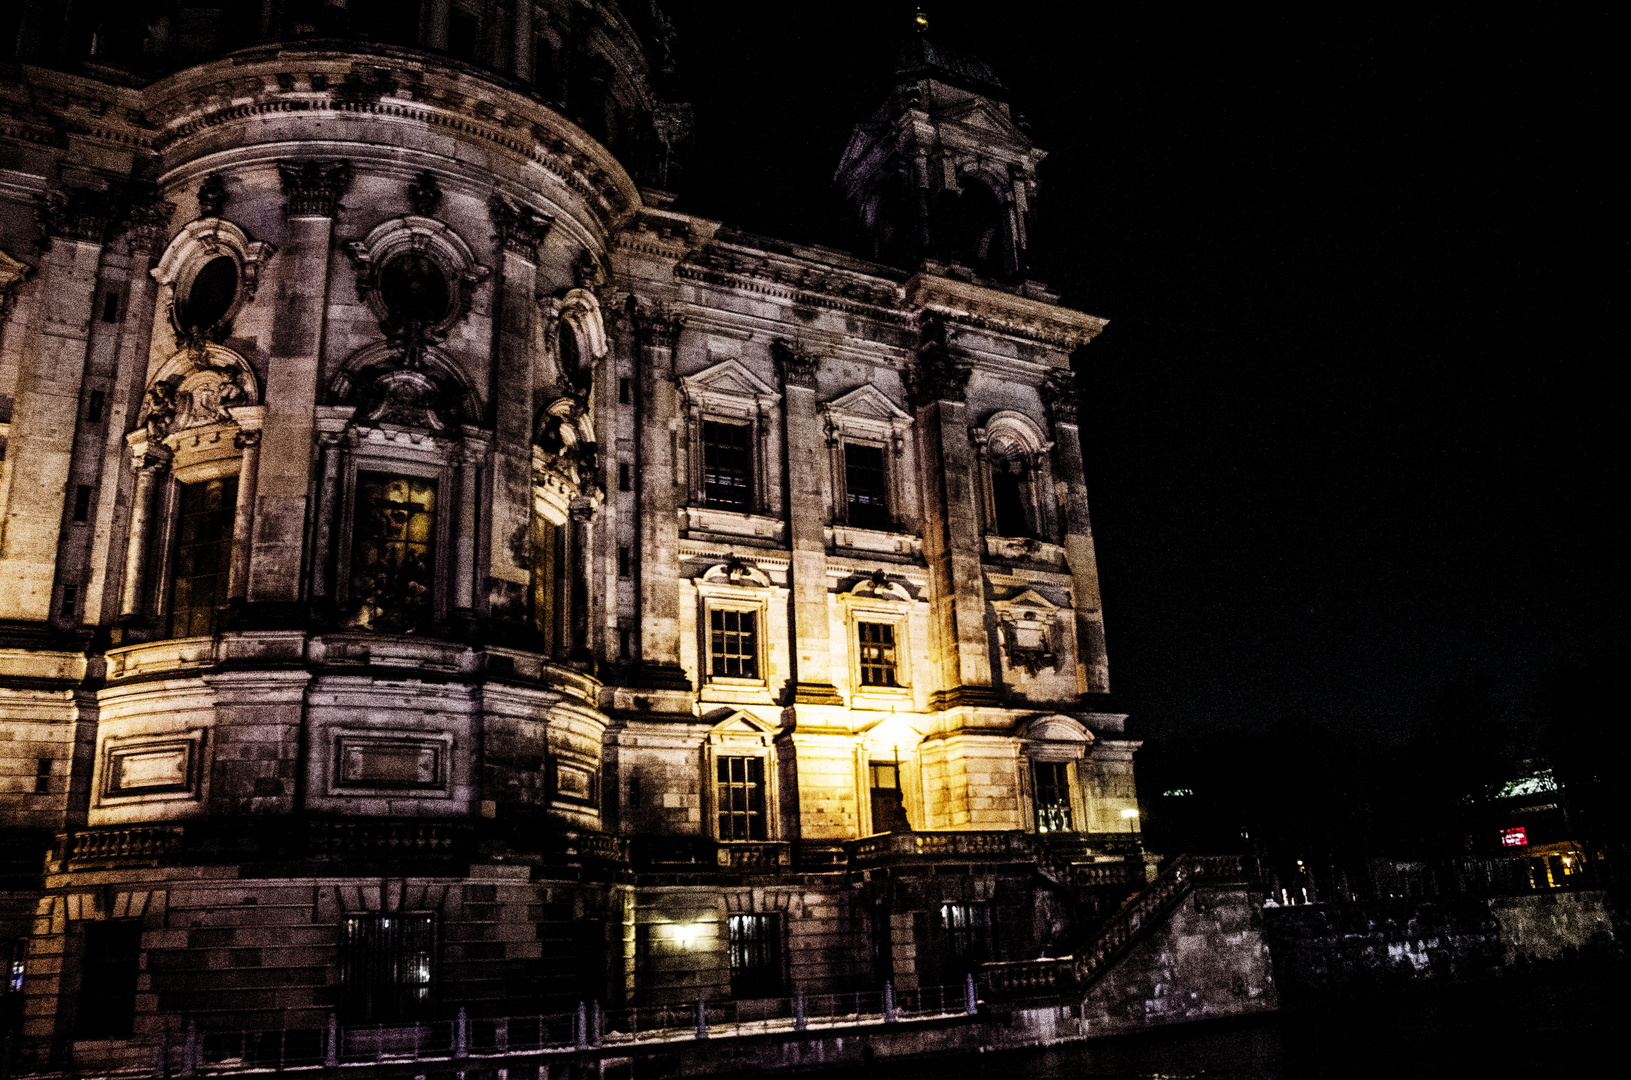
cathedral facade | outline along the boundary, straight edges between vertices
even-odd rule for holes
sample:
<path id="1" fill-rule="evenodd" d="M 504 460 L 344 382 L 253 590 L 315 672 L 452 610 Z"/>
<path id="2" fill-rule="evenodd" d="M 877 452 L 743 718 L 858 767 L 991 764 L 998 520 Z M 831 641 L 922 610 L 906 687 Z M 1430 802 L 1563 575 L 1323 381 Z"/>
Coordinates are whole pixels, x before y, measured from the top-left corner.
<path id="1" fill-rule="evenodd" d="M 679 208 L 689 110 L 668 98 L 671 28 L 653 5 L 580 0 L 264 3 L 13 4 L 0 27 L 0 951 L 10 949 L 5 1012 L 15 1052 L 36 1063 L 168 1029 L 287 1029 L 609 1005 L 956 983 L 980 961 L 1052 955 L 1146 874 L 1125 718 L 1112 709 L 1070 357 L 1104 326 L 1025 276 L 1039 159 L 989 68 L 914 36 L 875 114 L 859 123 L 835 173 L 858 241 L 855 254 L 752 236 Z"/>

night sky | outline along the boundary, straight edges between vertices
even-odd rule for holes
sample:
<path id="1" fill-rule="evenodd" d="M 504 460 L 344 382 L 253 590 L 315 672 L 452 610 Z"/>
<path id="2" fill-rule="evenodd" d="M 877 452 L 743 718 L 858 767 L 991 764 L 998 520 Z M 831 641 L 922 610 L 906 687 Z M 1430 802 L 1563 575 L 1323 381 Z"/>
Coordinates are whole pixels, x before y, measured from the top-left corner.
<path id="1" fill-rule="evenodd" d="M 1087 383 L 1082 429 L 1103 584 L 1113 690 L 1141 735 L 1182 740 L 1185 734 L 1299 718 L 1386 736 L 1408 732 L 1427 700 L 1452 681 L 1491 678 L 1502 707 L 1522 711 L 1534 682 L 1563 665 L 1619 654 L 1625 643 L 1625 340 L 1608 313 L 1625 296 L 1623 196 L 1610 203 L 1608 154 L 1625 141 L 1607 12 L 1483 5 L 1408 15 L 1372 10 L 1165 9 L 1157 5 L 929 3 L 930 37 L 991 63 L 1049 156 L 1040 169 L 1035 275 L 1111 325 L 1080 357 Z M 795 241 L 829 240 L 831 176 L 852 124 L 876 107 L 913 8 L 883 3 L 766 4 L 669 0 L 688 95 L 697 107 L 696 153 L 678 207 Z"/>

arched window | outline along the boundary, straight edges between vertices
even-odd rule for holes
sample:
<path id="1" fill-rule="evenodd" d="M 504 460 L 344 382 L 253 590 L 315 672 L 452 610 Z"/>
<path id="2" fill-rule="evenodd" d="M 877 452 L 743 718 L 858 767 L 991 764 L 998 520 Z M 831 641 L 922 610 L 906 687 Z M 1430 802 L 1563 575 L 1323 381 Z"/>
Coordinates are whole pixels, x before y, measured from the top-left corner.
<path id="1" fill-rule="evenodd" d="M 1006 410 L 991 415 L 986 426 L 973 432 L 980 445 L 984 486 L 985 532 L 991 536 L 1054 541 L 1054 510 L 1049 494 L 1047 444 L 1038 425 L 1022 413 Z"/>

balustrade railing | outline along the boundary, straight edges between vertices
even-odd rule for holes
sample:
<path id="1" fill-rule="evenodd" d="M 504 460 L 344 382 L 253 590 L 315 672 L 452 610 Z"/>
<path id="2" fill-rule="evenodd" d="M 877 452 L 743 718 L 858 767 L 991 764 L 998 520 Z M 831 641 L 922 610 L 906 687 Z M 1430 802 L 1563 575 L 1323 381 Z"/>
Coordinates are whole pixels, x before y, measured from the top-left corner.
<path id="1" fill-rule="evenodd" d="M 183 840 L 183 829 L 178 826 L 140 826 L 136 827 L 90 830 L 73 833 L 69 844 L 69 859 L 73 862 L 84 862 L 104 859 L 145 858 L 162 856 L 179 848 Z"/>

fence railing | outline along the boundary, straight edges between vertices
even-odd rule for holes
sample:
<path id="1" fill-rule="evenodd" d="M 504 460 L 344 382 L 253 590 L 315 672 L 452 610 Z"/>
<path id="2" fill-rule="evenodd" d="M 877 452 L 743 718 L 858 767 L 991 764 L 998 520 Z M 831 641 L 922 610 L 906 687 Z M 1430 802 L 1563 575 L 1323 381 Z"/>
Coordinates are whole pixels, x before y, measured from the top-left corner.
<path id="1" fill-rule="evenodd" d="M 160 1037 L 74 1043 L 73 1057 L 54 1073 L 84 1079 L 99 1076 L 203 1077 L 268 1071 L 319 1070 L 379 1064 L 494 1059 L 533 1054 L 561 1053 L 610 1047 L 885 1024 L 937 1018 L 969 1017 L 979 1011 L 973 976 L 958 985 L 896 990 L 890 982 L 875 990 L 829 994 L 796 994 L 775 998 L 692 1002 L 603 1009 L 598 1002 L 584 1002 L 574 1012 L 495 1018 L 470 1018 L 462 1009 L 454 1019 L 388 1024 L 341 1024 L 331 1016 L 327 1027 L 242 1031 L 201 1031 L 194 1027 Z"/>

